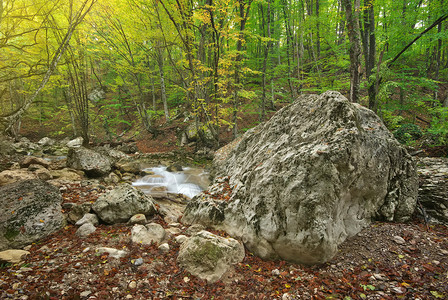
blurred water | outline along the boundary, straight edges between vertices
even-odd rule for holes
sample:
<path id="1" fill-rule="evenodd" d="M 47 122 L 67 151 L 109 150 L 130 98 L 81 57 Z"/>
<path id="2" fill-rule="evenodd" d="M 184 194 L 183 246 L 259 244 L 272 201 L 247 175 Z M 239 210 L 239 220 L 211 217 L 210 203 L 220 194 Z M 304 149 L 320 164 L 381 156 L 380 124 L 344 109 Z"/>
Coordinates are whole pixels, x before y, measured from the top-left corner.
<path id="1" fill-rule="evenodd" d="M 170 172 L 166 170 L 167 168 L 163 166 L 158 166 L 160 167 L 147 168 L 143 170 L 152 175 L 147 175 L 133 182 L 133 186 L 137 187 L 146 193 L 155 196 L 164 196 L 167 192 L 172 193 L 179 193 L 191 198 L 198 194 L 208 186 L 209 182 L 208 178 L 209 174 L 202 169 L 184 167 L 183 171 L 175 172 Z"/>

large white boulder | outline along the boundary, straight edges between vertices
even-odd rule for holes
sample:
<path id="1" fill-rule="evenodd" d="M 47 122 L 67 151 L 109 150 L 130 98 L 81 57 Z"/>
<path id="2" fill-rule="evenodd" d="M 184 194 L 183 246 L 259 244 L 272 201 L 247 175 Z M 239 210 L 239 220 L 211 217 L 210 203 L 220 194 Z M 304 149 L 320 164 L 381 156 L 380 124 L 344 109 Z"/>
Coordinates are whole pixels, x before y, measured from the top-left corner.
<path id="1" fill-rule="evenodd" d="M 209 190 L 196 197 L 188 204 L 182 221 L 187 224 L 198 223 L 227 231 L 231 235 L 242 239 L 248 249 L 262 258 L 271 259 L 282 259 L 298 263 L 315 264 L 326 262 L 336 254 L 337 248 L 346 238 L 354 235 L 370 223 L 372 219 L 381 219 L 389 221 L 406 221 L 415 209 L 418 184 L 416 170 L 411 157 L 387 129 L 376 114 L 360 105 L 351 103 L 338 92 L 329 91 L 321 95 L 304 95 L 292 104 L 277 112 L 269 121 L 250 130 L 240 139 L 217 153 L 214 162 L 214 173 L 216 177 L 214 184 Z"/>

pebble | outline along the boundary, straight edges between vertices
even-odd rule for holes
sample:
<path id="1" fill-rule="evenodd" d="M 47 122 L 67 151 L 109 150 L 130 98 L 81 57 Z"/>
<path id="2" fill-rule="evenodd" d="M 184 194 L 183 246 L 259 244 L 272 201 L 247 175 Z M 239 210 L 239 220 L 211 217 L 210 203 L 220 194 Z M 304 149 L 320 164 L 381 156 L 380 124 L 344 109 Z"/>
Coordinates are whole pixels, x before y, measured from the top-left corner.
<path id="1" fill-rule="evenodd" d="M 439 251 L 442 253 L 440 254 L 447 255 L 448 255 L 448 250 L 441 249 L 443 250 Z"/>
<path id="2" fill-rule="evenodd" d="M 390 289 L 396 293 L 401 294 L 402 294 L 406 292 L 406 288 L 402 287 L 394 287 Z"/>
<path id="3" fill-rule="evenodd" d="M 280 271 L 278 269 L 274 269 L 274 271 L 273 269 L 271 273 L 273 274 L 271 275 L 278 276 L 280 275 Z"/>
<path id="4" fill-rule="evenodd" d="M 180 244 L 184 243 L 188 238 L 187 236 L 183 235 L 179 235 L 175 237 L 176 242 Z"/>
<path id="5" fill-rule="evenodd" d="M 136 266 L 139 266 L 143 264 L 144 263 L 142 258 L 139 258 L 135 260 L 133 264 Z"/>
<path id="6" fill-rule="evenodd" d="M 396 243 L 401 245 L 406 243 L 406 242 L 402 237 L 398 236 L 393 236 L 393 239 Z"/>
<path id="7" fill-rule="evenodd" d="M 89 251 L 90 249 L 90 247 L 86 247 L 88 248 L 83 249 L 82 253 L 85 253 Z"/>
<path id="8" fill-rule="evenodd" d="M 158 248 L 160 251 L 164 252 L 168 252 L 170 249 L 169 245 L 166 243 L 161 244 Z"/>
<path id="9" fill-rule="evenodd" d="M 137 286 L 137 285 L 136 281 L 131 281 L 128 286 L 130 290 L 131 289 L 135 289 Z"/>
<path id="10" fill-rule="evenodd" d="M 92 292 L 88 290 L 83 292 L 80 294 L 80 297 L 88 297 L 91 293 Z"/>

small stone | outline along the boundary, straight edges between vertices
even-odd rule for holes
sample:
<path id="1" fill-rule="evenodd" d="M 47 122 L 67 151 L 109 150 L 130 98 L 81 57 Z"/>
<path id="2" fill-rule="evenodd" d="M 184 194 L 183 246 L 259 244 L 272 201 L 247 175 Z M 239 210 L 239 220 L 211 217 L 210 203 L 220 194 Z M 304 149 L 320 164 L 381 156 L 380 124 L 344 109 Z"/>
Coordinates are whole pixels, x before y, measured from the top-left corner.
<path id="1" fill-rule="evenodd" d="M 137 258 L 139 259 L 134 260 L 133 264 L 136 266 L 139 266 L 143 264 L 144 263 L 142 258 Z"/>
<path id="2" fill-rule="evenodd" d="M 85 253 L 89 251 L 90 249 L 90 247 L 86 247 L 88 248 L 83 249 L 82 253 Z"/>
<path id="3" fill-rule="evenodd" d="M 81 298 L 88 297 L 91 293 L 91 291 L 87 290 L 88 291 L 85 291 L 81 293 L 80 292 L 80 296 Z"/>
<path id="4" fill-rule="evenodd" d="M 133 297 L 133 296 L 129 294 L 124 298 L 128 299 L 132 299 Z"/>
<path id="5" fill-rule="evenodd" d="M 282 300 L 290 300 L 295 299 L 288 293 L 284 293 L 282 296 Z"/>
<path id="6" fill-rule="evenodd" d="M 169 227 L 181 227 L 181 224 L 179 223 L 171 223 L 170 222 Z"/>
<path id="7" fill-rule="evenodd" d="M 184 277 L 183 280 L 186 284 L 187 283 L 190 281 L 190 278 L 188 277 Z"/>
<path id="8" fill-rule="evenodd" d="M 140 224 L 143 225 L 147 223 L 147 220 L 145 215 L 143 214 L 137 214 L 133 216 L 132 216 L 129 221 L 128 223 L 132 225 L 136 224 Z"/>
<path id="9" fill-rule="evenodd" d="M 75 225 L 80 226 L 81 226 L 87 223 L 90 223 L 95 226 L 96 225 L 100 224 L 99 223 L 98 217 L 94 214 L 88 213 L 86 213 L 82 218 L 75 223 Z"/>
<path id="10" fill-rule="evenodd" d="M 443 250 L 439 251 L 442 253 L 440 254 L 447 255 L 448 255 L 448 250 L 441 249 Z"/>
<path id="11" fill-rule="evenodd" d="M 175 237 L 176 242 L 179 244 L 181 244 L 185 242 L 188 238 L 187 236 L 183 235 L 179 235 Z"/>
<path id="12" fill-rule="evenodd" d="M 168 244 L 166 243 L 164 243 L 162 244 L 157 248 L 162 252 L 169 252 L 170 248 Z"/>
<path id="13" fill-rule="evenodd" d="M 406 242 L 402 237 L 398 236 L 393 236 L 394 243 L 395 242 L 398 244 L 402 245 L 406 243 Z"/>
<path id="14" fill-rule="evenodd" d="M 137 285 L 136 281 L 131 281 L 128 286 L 130 290 L 131 289 L 135 289 L 137 286 Z"/>
<path id="15" fill-rule="evenodd" d="M 128 253 L 127 251 L 123 250 L 118 250 L 113 248 L 105 247 L 100 247 L 95 250 L 100 254 L 105 253 L 109 253 L 109 257 L 117 258 L 118 259 L 123 257 L 127 255 Z"/>
<path id="16" fill-rule="evenodd" d="M 392 291 L 399 294 L 402 294 L 406 292 L 406 288 L 402 287 L 395 287 L 391 288 Z"/>
<path id="17" fill-rule="evenodd" d="M 85 238 L 86 237 L 95 231 L 96 231 L 96 227 L 92 224 L 90 223 L 86 223 L 79 227 L 75 234 L 81 238 Z"/>
<path id="18" fill-rule="evenodd" d="M 278 269 L 274 269 L 274 271 L 273 269 L 271 273 L 273 274 L 271 275 L 278 276 L 280 275 L 280 271 Z"/>
<path id="19" fill-rule="evenodd" d="M 440 261 L 434 260 L 431 262 L 435 265 L 439 265 L 440 263 Z"/>

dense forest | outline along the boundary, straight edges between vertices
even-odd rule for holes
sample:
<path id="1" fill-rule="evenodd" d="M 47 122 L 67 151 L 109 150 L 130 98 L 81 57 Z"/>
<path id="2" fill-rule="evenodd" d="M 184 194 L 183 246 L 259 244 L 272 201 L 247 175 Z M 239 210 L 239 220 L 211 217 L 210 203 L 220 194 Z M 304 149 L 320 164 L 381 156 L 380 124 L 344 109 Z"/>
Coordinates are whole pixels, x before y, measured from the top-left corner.
<path id="1" fill-rule="evenodd" d="M 211 135 L 216 146 L 221 143 L 223 131 L 234 137 L 247 129 L 240 122 L 247 116 L 252 116 L 256 123 L 264 120 L 283 104 L 291 102 L 301 93 L 320 93 L 329 89 L 339 91 L 350 99 L 374 110 L 401 141 L 411 144 L 423 135 L 430 136 L 431 144 L 448 144 L 448 3 L 443 0 L 204 0 L 197 1 L 181 0 L 0 0 L 0 129 L 10 135 L 18 137 L 24 124 L 33 124 L 33 129 L 48 127 L 53 136 L 82 136 L 86 142 L 95 138 L 114 140 L 131 130 L 135 133 L 144 132 L 157 136 L 166 124 L 185 119 Z"/>

